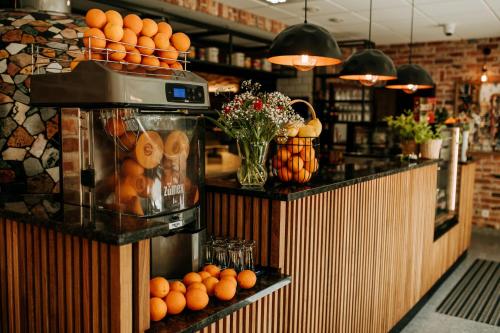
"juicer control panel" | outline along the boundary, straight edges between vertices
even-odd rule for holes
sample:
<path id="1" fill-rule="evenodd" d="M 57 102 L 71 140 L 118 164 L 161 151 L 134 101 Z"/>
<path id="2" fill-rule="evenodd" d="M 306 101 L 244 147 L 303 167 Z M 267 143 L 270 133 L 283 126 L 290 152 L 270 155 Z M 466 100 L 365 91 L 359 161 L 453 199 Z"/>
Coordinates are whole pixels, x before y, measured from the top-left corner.
<path id="1" fill-rule="evenodd" d="M 205 102 L 205 96 L 204 87 L 200 85 L 183 84 L 175 83 L 166 83 L 166 97 L 168 102 L 196 104 L 200 104 Z"/>

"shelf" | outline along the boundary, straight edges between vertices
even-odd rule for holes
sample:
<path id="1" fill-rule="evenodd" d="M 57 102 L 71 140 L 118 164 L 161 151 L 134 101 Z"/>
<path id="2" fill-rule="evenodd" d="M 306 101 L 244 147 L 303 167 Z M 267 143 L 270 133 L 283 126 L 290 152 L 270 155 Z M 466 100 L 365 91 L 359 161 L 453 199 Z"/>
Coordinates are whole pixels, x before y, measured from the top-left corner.
<path id="1" fill-rule="evenodd" d="M 349 100 L 334 100 L 320 99 L 316 98 L 315 100 L 314 98 L 314 102 L 319 102 L 338 103 L 371 103 L 371 100 L 363 100 L 359 99 Z"/>
<path id="2" fill-rule="evenodd" d="M 206 61 L 194 59 L 190 59 L 188 65 L 189 70 L 196 72 L 203 72 L 224 75 L 233 76 L 250 79 L 268 79 L 287 78 L 291 78 L 296 77 L 296 71 L 293 70 L 276 72 L 277 71 L 271 72 L 241 67 L 221 63 L 217 63 Z"/>

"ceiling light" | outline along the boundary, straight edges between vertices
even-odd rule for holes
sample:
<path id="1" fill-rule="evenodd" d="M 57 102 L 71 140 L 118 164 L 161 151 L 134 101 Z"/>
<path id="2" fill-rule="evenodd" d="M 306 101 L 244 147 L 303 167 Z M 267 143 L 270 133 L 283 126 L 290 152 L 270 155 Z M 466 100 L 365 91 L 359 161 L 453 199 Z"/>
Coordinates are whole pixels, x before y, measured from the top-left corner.
<path id="1" fill-rule="evenodd" d="M 338 18 L 332 17 L 333 18 L 329 18 L 328 21 L 334 23 L 339 23 L 343 22 L 343 20 Z"/>
<path id="2" fill-rule="evenodd" d="M 368 86 L 372 86 L 379 81 L 385 81 L 395 79 L 397 74 L 396 69 L 392 60 L 380 50 L 370 48 L 359 52 L 356 52 L 350 56 L 339 73 L 339 78 L 347 80 L 357 80 L 363 85 Z M 372 0 L 370 0 L 369 36 L 369 44 L 371 47 L 371 35 L 372 13 Z"/>
<path id="3" fill-rule="evenodd" d="M 267 2 L 273 4 L 277 4 L 284 3 L 288 0 L 264 0 Z"/>
<path id="4" fill-rule="evenodd" d="M 386 86 L 386 88 L 393 89 L 398 89 L 402 90 L 406 93 L 410 94 L 414 93 L 418 90 L 425 89 L 430 89 L 434 87 L 434 83 L 429 73 L 421 66 L 411 63 L 412 59 L 413 30 L 414 10 L 414 0 L 412 1 L 411 28 L 409 58 L 409 63 L 398 67 L 397 72 L 397 79 L 389 82 Z"/>
<path id="5" fill-rule="evenodd" d="M 306 71 L 318 66 L 325 66 L 334 65 L 340 63 L 342 56 L 337 43 L 331 34 L 325 29 L 319 26 L 313 24 L 307 23 L 307 16 L 308 10 L 305 10 L 305 16 L 304 23 L 291 26 L 284 30 L 275 37 L 270 47 L 268 54 L 268 60 L 272 63 L 281 65 L 292 66 L 301 71 Z M 307 8 L 307 0 L 305 0 L 305 8 Z"/>
<path id="6" fill-rule="evenodd" d="M 487 47 L 485 47 L 484 49 L 483 47 L 484 63 L 484 64 L 482 68 L 482 74 L 480 78 L 480 81 L 484 83 L 488 81 L 487 71 L 487 67 L 486 65 L 487 61 L 487 57 L 490 53 L 491 55 L 491 49 Z"/>

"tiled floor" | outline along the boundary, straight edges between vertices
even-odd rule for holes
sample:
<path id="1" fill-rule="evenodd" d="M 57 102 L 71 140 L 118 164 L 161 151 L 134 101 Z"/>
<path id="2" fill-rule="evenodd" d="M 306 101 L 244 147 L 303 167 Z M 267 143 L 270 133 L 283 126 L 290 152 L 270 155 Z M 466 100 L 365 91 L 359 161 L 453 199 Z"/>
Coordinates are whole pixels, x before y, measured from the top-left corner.
<path id="1" fill-rule="evenodd" d="M 438 313 L 435 310 L 455 285 L 465 273 L 476 258 L 492 260 L 500 262 L 500 230 L 486 229 L 473 229 L 471 248 L 469 250 L 467 257 L 446 281 L 440 287 L 428 302 L 405 328 L 402 333 L 425 333 L 429 332 L 436 333 L 500 333 L 500 328 L 473 321 L 467 320 Z"/>

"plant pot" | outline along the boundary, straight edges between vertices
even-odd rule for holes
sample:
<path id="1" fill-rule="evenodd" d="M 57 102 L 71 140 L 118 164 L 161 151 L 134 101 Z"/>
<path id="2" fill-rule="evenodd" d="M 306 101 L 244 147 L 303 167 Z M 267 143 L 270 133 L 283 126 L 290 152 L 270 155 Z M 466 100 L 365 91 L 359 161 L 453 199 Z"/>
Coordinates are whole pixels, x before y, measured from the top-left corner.
<path id="1" fill-rule="evenodd" d="M 239 156 L 241 159 L 241 164 L 237 172 L 237 176 L 239 183 L 243 186 L 260 187 L 264 185 L 267 179 L 268 175 L 266 168 L 266 162 L 269 143 L 267 142 L 248 142 L 244 140 L 238 140 L 237 143 Z"/>
<path id="2" fill-rule="evenodd" d="M 424 159 L 439 159 L 440 155 L 440 152 L 442 144 L 442 139 L 433 139 L 428 141 L 421 144 L 420 147 L 421 157 Z"/>
<path id="3" fill-rule="evenodd" d="M 417 145 L 415 141 L 413 140 L 405 140 L 400 143 L 400 147 L 402 150 L 402 154 L 406 156 L 408 155 L 415 154 L 416 154 L 417 150 Z"/>
<path id="4" fill-rule="evenodd" d="M 464 130 L 462 133 L 462 139 L 461 154 L 461 158 L 460 158 L 462 162 L 467 162 L 467 155 L 469 136 L 469 132 L 468 130 Z"/>

